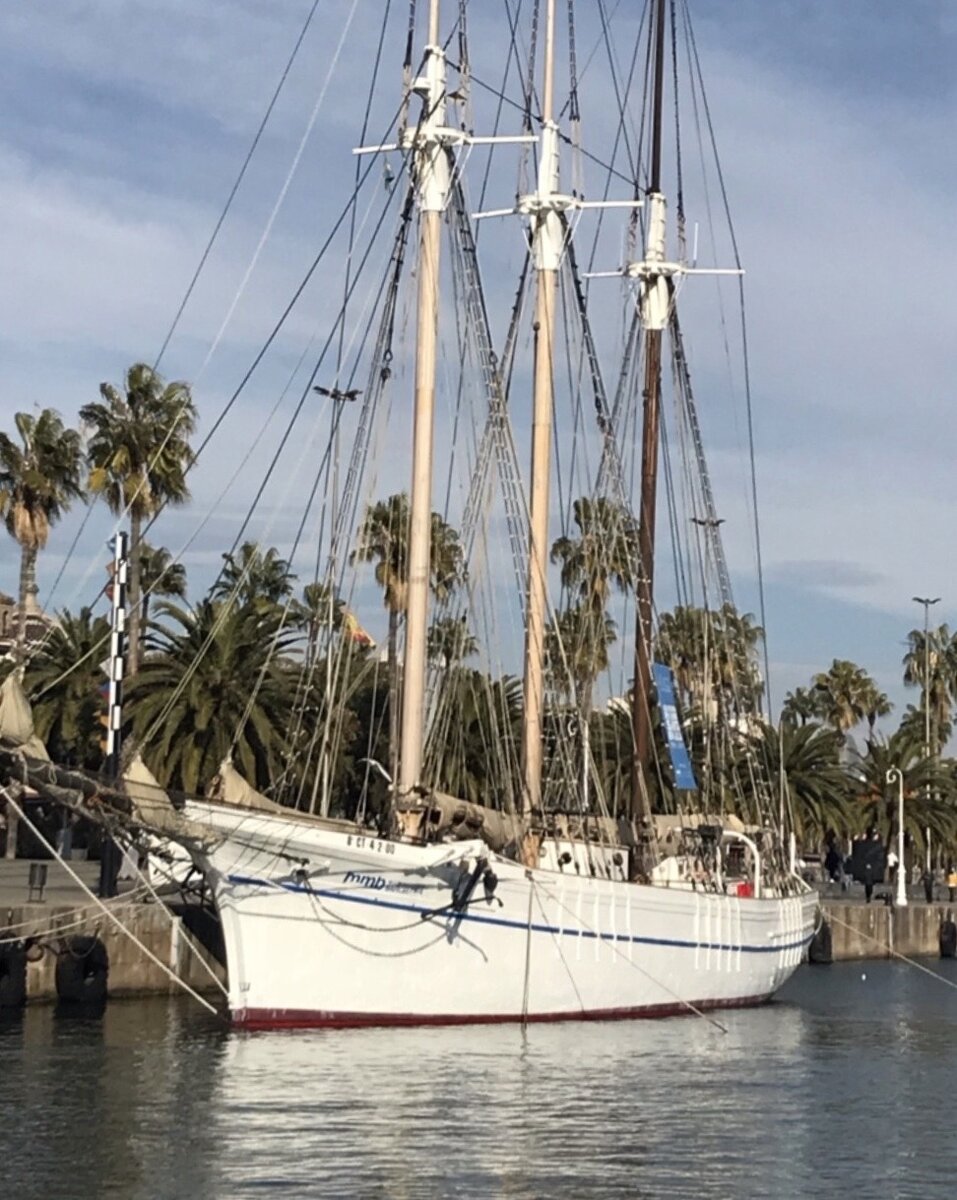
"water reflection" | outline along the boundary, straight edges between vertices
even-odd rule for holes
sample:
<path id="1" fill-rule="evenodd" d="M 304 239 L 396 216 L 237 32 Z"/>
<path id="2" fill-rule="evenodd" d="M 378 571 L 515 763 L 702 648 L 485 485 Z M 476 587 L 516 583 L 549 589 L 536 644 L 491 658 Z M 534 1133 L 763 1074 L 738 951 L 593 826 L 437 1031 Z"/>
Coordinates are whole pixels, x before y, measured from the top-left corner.
<path id="1" fill-rule="evenodd" d="M 0 1089 L 4 1168 L 22 1200 L 59 1196 L 213 1200 L 251 1195 L 396 1197 L 567 1196 L 815 1197 L 846 1192 L 856 1198 L 951 1194 L 954 1162 L 947 1132 L 957 1057 L 957 993 L 905 967 L 876 963 L 802 971 L 772 1008 L 722 1015 L 724 1034 L 702 1020 L 485 1028 L 234 1035 L 190 1005 L 164 1001 L 112 1002 L 98 1021 L 38 1007 L 0 1025 Z M 957 964 L 940 965 L 957 983 Z"/>

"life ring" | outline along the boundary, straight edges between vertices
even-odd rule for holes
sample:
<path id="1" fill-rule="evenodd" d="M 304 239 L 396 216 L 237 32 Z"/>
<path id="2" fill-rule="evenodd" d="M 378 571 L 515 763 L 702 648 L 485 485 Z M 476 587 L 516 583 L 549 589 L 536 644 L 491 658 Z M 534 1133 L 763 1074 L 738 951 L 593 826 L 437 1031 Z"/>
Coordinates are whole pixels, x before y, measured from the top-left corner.
<path id="1" fill-rule="evenodd" d="M 94 1004 L 106 1000 L 109 969 L 108 955 L 104 945 L 97 937 L 80 935 L 65 939 L 58 954 L 55 973 L 56 990 L 59 1000 L 73 1003 Z"/>
<path id="2" fill-rule="evenodd" d="M 11 1009 L 23 1007 L 26 1000 L 27 966 L 26 954 L 20 942 L 0 945 L 0 1009 Z"/>

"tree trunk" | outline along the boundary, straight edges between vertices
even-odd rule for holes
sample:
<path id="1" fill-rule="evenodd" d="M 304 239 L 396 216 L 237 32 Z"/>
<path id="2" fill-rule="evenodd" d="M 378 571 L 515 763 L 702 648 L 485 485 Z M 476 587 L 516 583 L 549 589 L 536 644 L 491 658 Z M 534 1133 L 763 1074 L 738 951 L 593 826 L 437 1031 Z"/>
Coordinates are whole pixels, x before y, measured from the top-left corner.
<path id="1" fill-rule="evenodd" d="M 37 610 L 36 595 L 38 590 L 36 580 L 36 565 L 38 553 L 37 547 L 21 544 L 21 553 L 18 608 L 18 624 L 15 656 L 17 663 L 24 663 L 26 656 L 27 614 L 32 614 Z"/>
<path id="2" fill-rule="evenodd" d="M 127 674 L 131 677 L 136 675 L 140 661 L 140 573 L 141 516 L 135 504 L 131 510 L 131 533 L 128 572 L 129 585 L 128 604 L 128 625 L 129 633 Z"/>
<path id="3" fill-rule="evenodd" d="M 397 651 L 398 633 L 398 612 L 390 609 L 389 614 L 388 637 L 389 699 L 389 773 L 394 785 L 397 779 L 399 730 L 398 725 L 398 655 Z"/>

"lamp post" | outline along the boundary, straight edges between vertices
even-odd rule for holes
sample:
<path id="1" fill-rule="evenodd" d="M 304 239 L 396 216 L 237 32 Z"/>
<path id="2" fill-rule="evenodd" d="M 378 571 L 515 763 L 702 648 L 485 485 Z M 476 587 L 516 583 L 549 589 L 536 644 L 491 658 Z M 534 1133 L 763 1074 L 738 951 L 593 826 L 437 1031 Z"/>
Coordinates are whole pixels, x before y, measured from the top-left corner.
<path id="1" fill-rule="evenodd" d="M 903 775 L 900 768 L 892 767 L 886 771 L 886 780 L 888 784 L 897 783 L 898 787 L 898 863 L 896 903 L 897 907 L 906 907 L 908 903 L 906 891 L 906 880 L 904 858 L 904 796 Z"/>
<path id="2" fill-rule="evenodd" d="M 930 699 L 929 694 L 930 672 L 929 623 L 929 608 L 940 601 L 940 597 L 933 598 L 914 596 L 913 601 L 924 606 L 924 673 L 923 686 L 924 724 L 924 759 L 930 758 L 931 749 L 930 744 Z M 928 826 L 926 833 L 926 858 L 925 865 L 928 875 L 931 869 L 930 831 Z M 929 803 L 930 795 L 930 788 L 929 783 L 926 788 L 926 798 Z"/>
<path id="3" fill-rule="evenodd" d="M 363 393 L 357 388 L 344 389 L 316 385 L 311 390 L 332 400 L 332 431 L 330 448 L 331 454 L 327 461 L 326 480 L 327 491 L 329 486 L 329 468 L 334 472 L 332 476 L 329 550 L 328 628 L 326 642 L 325 700 L 328 712 L 331 704 L 331 686 L 332 656 L 330 650 L 330 636 L 332 631 L 335 605 L 335 582 L 337 575 L 336 557 L 338 537 L 338 501 L 339 483 L 338 470 L 339 448 L 339 430 L 343 409 L 347 402 L 354 402 Z M 328 816 L 330 797 L 331 757 L 327 738 L 328 723 L 324 726 L 321 751 L 322 769 L 315 775 L 309 811 L 315 813 L 317 793 L 321 781 L 320 815 Z"/>

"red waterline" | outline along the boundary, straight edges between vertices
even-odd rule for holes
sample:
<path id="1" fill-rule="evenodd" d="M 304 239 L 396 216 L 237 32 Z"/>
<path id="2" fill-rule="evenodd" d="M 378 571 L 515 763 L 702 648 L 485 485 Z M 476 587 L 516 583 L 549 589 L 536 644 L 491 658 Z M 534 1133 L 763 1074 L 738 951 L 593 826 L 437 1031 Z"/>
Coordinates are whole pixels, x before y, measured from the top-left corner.
<path id="1" fill-rule="evenodd" d="M 696 1001 L 689 1003 L 676 1002 L 638 1007 L 602 1009 L 577 1012 L 535 1013 L 523 1018 L 522 1014 L 441 1014 L 363 1013 L 331 1012 L 301 1009 L 275 1009 L 245 1008 L 232 1014 L 232 1023 L 243 1030 L 266 1030 L 310 1028 L 409 1027 L 452 1025 L 559 1022 L 564 1021 L 603 1021 L 659 1018 L 692 1014 L 695 1010 L 702 1011 L 760 1006 L 770 1000 L 771 993 L 758 996 L 729 999 Z"/>

